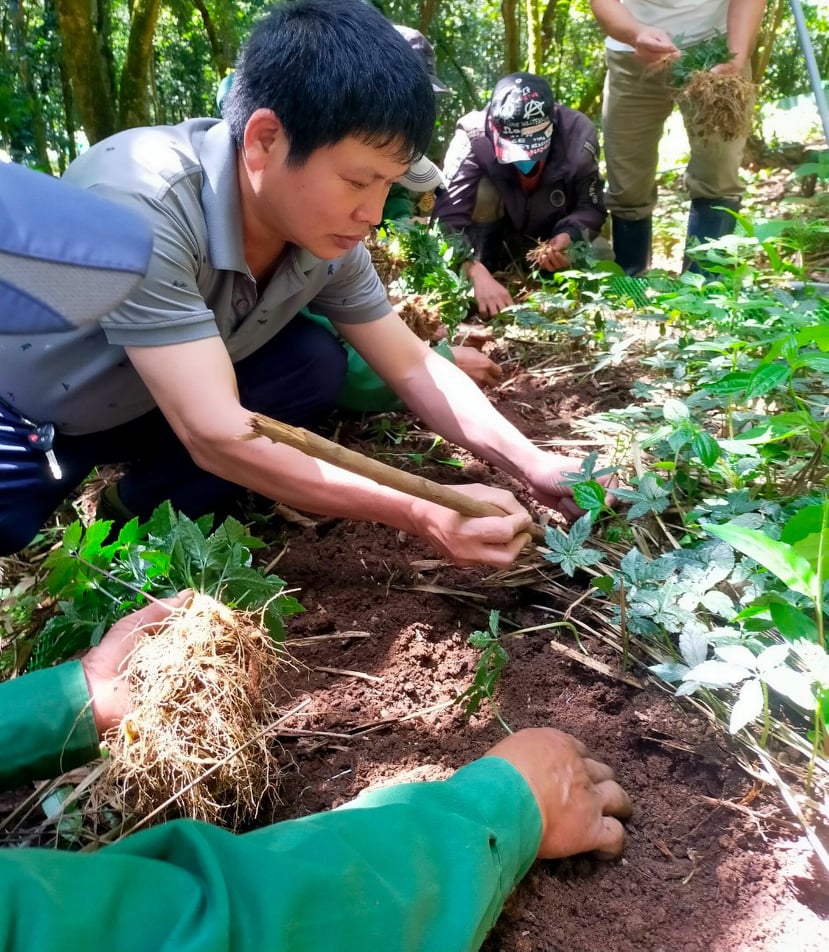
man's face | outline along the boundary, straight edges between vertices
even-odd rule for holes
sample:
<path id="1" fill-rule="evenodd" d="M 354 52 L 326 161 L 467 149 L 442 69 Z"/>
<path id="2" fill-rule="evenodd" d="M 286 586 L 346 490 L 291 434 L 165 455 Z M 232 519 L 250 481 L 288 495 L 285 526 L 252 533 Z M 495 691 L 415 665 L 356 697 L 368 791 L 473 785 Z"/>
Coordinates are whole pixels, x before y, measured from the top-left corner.
<path id="1" fill-rule="evenodd" d="M 293 243 L 324 259 L 340 257 L 367 236 L 371 227 L 379 223 L 390 186 L 404 174 L 409 166 L 394 157 L 394 146 L 383 149 L 368 145 L 351 136 L 332 146 L 317 149 L 300 168 L 286 165 L 287 143 L 277 138 L 268 152 L 257 180 L 255 206 L 251 211 L 263 229 L 277 240 Z"/>

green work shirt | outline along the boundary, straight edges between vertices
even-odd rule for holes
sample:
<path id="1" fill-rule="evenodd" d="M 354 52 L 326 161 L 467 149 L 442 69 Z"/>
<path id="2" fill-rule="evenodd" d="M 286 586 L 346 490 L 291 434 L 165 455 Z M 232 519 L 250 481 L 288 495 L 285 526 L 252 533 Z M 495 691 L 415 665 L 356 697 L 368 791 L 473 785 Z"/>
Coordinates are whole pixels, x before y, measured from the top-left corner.
<path id="1" fill-rule="evenodd" d="M 103 949 L 112 952 L 347 952 L 387 949 L 397 952 L 461 952 L 478 949 L 516 883 L 530 868 L 541 838 L 541 819 L 536 802 L 524 779 L 507 761 L 487 756 L 463 768 L 445 781 L 399 785 L 368 792 L 343 807 L 238 835 L 192 820 L 173 821 L 135 834 L 92 854 L 28 848 L 0 850 L 0 947 L 6 952 Z M 0 684 L 0 779 L 6 785 L 72 765 L 98 752 L 81 665 L 75 662 Z"/>

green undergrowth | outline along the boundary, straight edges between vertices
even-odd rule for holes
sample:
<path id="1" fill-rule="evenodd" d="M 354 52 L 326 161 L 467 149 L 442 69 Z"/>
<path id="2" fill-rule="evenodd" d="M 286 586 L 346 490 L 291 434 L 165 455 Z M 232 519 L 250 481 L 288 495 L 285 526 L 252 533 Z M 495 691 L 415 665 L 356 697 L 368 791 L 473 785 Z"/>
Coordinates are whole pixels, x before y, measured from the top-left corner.
<path id="1" fill-rule="evenodd" d="M 591 438 L 601 440 L 619 478 L 615 506 L 607 507 L 594 453 L 570 479 L 577 502 L 588 512 L 568 529 L 548 528 L 544 558 L 567 576 L 588 573 L 595 603 L 620 633 L 623 646 L 634 639 L 647 645 L 651 671 L 681 695 L 705 701 L 733 735 L 774 754 L 788 748 L 789 775 L 796 770 L 805 795 L 829 788 L 829 656 L 826 632 L 829 554 L 829 301 L 806 269 L 806 249 L 826 240 L 823 221 L 762 221 L 738 214 L 734 235 L 689 249 L 701 272 L 626 278 L 611 264 L 557 275 L 500 319 L 506 333 L 520 336 L 533 326 L 549 340 L 576 340 L 582 359 L 600 376 L 623 364 L 636 367 L 629 405 L 591 417 L 580 426 Z"/>
<path id="2" fill-rule="evenodd" d="M 303 610 L 298 601 L 286 592 L 285 582 L 276 575 L 267 575 L 253 564 L 253 552 L 265 545 L 235 519 L 228 518 L 212 532 L 212 515 L 193 521 L 165 503 L 143 525 L 133 518 L 111 539 L 112 522 L 100 519 L 85 528 L 77 521 L 67 527 L 59 544 L 46 558 L 45 590 L 57 603 L 57 609 L 35 637 L 28 665 L 30 670 L 45 667 L 98 643 L 115 621 L 147 603 L 147 597 L 164 598 L 187 588 L 216 597 L 231 608 L 261 612 L 263 624 L 277 641 L 284 639 L 284 618 Z"/>

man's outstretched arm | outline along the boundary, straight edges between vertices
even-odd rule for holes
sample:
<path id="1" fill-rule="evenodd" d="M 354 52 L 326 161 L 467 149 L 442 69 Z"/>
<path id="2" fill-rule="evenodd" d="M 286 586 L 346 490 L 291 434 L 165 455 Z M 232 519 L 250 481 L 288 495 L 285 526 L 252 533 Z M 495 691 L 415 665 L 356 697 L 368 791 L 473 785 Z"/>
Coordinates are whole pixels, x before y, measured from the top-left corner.
<path id="1" fill-rule="evenodd" d="M 370 324 L 341 326 L 340 331 L 409 406 L 439 435 L 462 446 L 525 483 L 538 502 L 560 510 L 567 518 L 576 518 L 582 511 L 574 503 L 571 489 L 563 480 L 564 474 L 578 470 L 579 460 L 542 451 L 500 414 L 483 393 L 452 364 L 429 352 L 404 324 L 384 317 Z"/>
<path id="2" fill-rule="evenodd" d="M 460 564 L 487 564 L 504 567 L 511 564 L 526 541 L 524 533 L 530 517 L 509 492 L 483 486 L 457 487 L 462 491 L 491 502 L 504 511 L 505 515 L 470 519 L 437 505 L 418 499 L 310 457 L 294 449 L 262 439 L 241 442 L 237 437 L 248 432 L 251 412 L 239 403 L 234 369 L 220 338 L 157 347 L 129 347 L 127 353 L 175 432 L 200 468 L 293 507 L 326 515 L 380 522 L 428 540 L 441 554 Z M 385 318 L 365 326 L 370 330 L 387 323 L 403 329 L 408 346 L 417 354 L 431 349 L 412 334 L 392 310 Z M 447 360 L 434 353 L 434 359 L 467 382 L 469 389 L 480 395 L 479 387 Z M 343 333 L 355 325 L 337 325 Z"/>

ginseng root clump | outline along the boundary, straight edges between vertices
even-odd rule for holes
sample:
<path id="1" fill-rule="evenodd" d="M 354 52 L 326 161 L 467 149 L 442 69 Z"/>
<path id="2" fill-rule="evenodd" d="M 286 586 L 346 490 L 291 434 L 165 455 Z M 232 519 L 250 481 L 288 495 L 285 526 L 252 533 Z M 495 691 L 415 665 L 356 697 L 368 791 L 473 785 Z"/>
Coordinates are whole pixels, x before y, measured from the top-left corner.
<path id="1" fill-rule="evenodd" d="M 705 70 L 692 73 L 686 83 L 677 91 L 677 100 L 689 108 L 691 124 L 696 134 L 703 138 L 717 138 L 728 141 L 748 135 L 750 128 L 755 89 L 754 84 L 743 76 L 734 74 L 718 75 Z"/>
<path id="2" fill-rule="evenodd" d="M 401 318 L 415 335 L 426 341 L 431 341 L 439 338 L 442 325 L 440 312 L 437 307 L 429 305 L 421 295 L 414 294 L 408 296 L 395 307 Z"/>
<path id="3" fill-rule="evenodd" d="M 187 816 L 236 829 L 254 818 L 263 802 L 276 800 L 280 773 L 266 728 L 280 715 L 272 698 L 279 670 L 286 662 L 286 655 L 248 614 L 234 612 L 208 595 L 195 595 L 185 607 L 173 613 L 155 635 L 144 635 L 128 661 L 126 675 L 132 707 L 118 728 L 106 739 L 110 754 L 98 785 L 98 796 L 127 815 Z"/>

